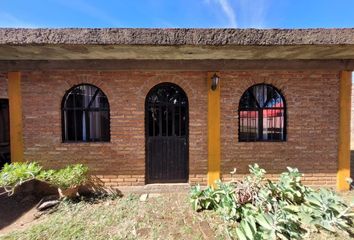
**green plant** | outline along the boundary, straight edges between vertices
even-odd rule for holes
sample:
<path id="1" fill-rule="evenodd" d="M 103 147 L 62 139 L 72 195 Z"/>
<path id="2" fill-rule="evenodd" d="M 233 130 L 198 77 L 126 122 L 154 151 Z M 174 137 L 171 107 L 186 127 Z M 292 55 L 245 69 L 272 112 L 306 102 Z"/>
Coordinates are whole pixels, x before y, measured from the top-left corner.
<path id="1" fill-rule="evenodd" d="M 236 196 L 235 191 L 235 184 L 233 183 L 224 183 L 219 180 L 219 181 L 215 182 L 217 187 L 215 191 L 219 195 L 218 200 L 216 205 L 217 209 L 218 212 L 222 215 L 225 220 L 229 221 L 233 220 L 235 221 L 240 218 L 240 212 L 239 203 Z"/>
<path id="2" fill-rule="evenodd" d="M 234 182 L 235 190 L 236 200 L 239 204 L 254 203 L 257 201 L 258 197 L 258 193 L 262 187 L 262 182 L 264 178 L 266 171 L 258 166 L 258 164 L 254 164 L 252 167 L 250 164 L 249 169 L 250 175 L 246 176 L 243 180 Z"/>
<path id="3" fill-rule="evenodd" d="M 280 202 L 273 205 L 275 209 L 274 211 L 265 211 L 264 209 L 260 208 L 253 209 L 246 214 L 245 214 L 236 230 L 237 237 L 240 239 L 300 239 L 302 235 L 305 231 L 301 226 L 301 222 L 296 210 L 294 210 L 294 206 L 289 206 L 284 202 Z"/>
<path id="4" fill-rule="evenodd" d="M 208 187 L 203 189 L 198 185 L 191 188 L 190 196 L 190 200 L 192 204 L 192 208 L 196 211 L 207 210 L 216 210 L 227 220 L 233 219 L 237 219 L 240 217 L 240 213 L 238 211 L 238 204 L 236 198 L 235 192 L 235 188 L 233 184 L 226 184 L 220 181 L 216 181 L 216 188 Z"/>
<path id="5" fill-rule="evenodd" d="M 354 213 L 350 211 L 353 206 L 348 206 L 333 192 L 327 189 L 321 189 L 318 191 L 314 191 L 305 196 L 305 202 L 301 208 L 302 212 L 301 215 L 304 222 L 308 224 L 314 224 L 314 225 L 327 230 L 334 233 L 337 229 L 349 232 L 352 230 Z"/>
<path id="6" fill-rule="evenodd" d="M 192 206 L 195 211 L 206 210 L 214 209 L 216 207 L 217 203 L 216 203 L 219 199 L 218 195 L 213 190 L 213 189 L 209 187 L 203 190 L 201 188 L 199 185 L 197 185 L 193 187 L 192 186 L 190 198 L 192 203 Z"/>
<path id="7" fill-rule="evenodd" d="M 46 178 L 49 183 L 57 187 L 62 189 L 66 189 L 82 185 L 86 182 L 88 181 L 88 167 L 81 164 L 73 164 L 75 165 L 70 165 L 62 169 L 60 169 L 56 171 L 49 171 L 43 174 L 43 177 Z"/>
<path id="8" fill-rule="evenodd" d="M 41 172 L 43 168 L 36 163 L 34 162 L 29 163 L 27 162 L 22 163 L 20 162 L 14 162 L 16 163 L 9 164 L 5 164 L 3 168 L 0 173 L 0 187 L 4 187 L 5 193 L 11 195 L 13 194 L 16 187 L 20 185 L 26 181 L 36 178 Z"/>
<path id="9" fill-rule="evenodd" d="M 297 168 L 293 168 L 287 167 L 288 171 L 281 174 L 278 182 L 275 183 L 269 180 L 268 181 L 268 187 L 272 193 L 272 195 L 282 200 L 289 202 L 289 204 L 300 204 L 304 202 L 304 196 L 313 190 L 305 186 L 301 183 L 301 179 L 302 175 Z"/>
<path id="10" fill-rule="evenodd" d="M 305 186 L 301 182 L 301 178 L 302 174 L 295 168 L 288 167 L 286 172 L 282 173 L 278 181 L 274 182 L 270 180 L 264 181 L 265 170 L 254 164 L 253 166 L 249 166 L 250 174 L 243 179 L 238 181 L 225 182 L 217 181 L 215 189 L 209 187 L 203 190 L 199 186 L 192 189 L 191 196 L 193 207 L 196 210 L 212 209 L 220 213 L 226 221 L 236 223 L 236 227 L 233 223 L 229 230 L 229 236 L 243 240 L 260 239 L 300 239 L 312 227 L 324 229 L 334 232 L 341 230 L 349 233 L 353 227 L 353 212 L 350 206 L 345 205 L 334 192 L 324 189 L 317 191 Z"/>
<path id="11" fill-rule="evenodd" d="M 22 163 L 14 162 L 16 163 L 6 164 L 0 172 L 0 187 L 4 188 L 5 192 L 3 192 L 12 195 L 14 192 L 16 187 L 31 179 L 36 179 L 47 182 L 50 184 L 62 189 L 65 189 L 81 185 L 88 181 L 88 167 L 81 164 L 70 165 L 62 169 L 56 170 L 48 169 L 50 170 L 43 170 L 39 164 L 35 162 L 29 162 Z"/>

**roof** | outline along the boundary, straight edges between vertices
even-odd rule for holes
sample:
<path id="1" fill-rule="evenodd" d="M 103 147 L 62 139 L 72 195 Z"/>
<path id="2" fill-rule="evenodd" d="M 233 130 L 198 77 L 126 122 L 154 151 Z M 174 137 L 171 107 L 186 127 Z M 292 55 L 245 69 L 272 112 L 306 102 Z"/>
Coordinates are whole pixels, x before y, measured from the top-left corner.
<path id="1" fill-rule="evenodd" d="M 354 28 L 340 29 L 147 29 L 142 28 L 138 29 L 134 28 L 87 28 L 41 29 L 28 29 L 2 28 L 0 31 L 0 44 L 22 45 L 51 44 L 82 44 L 105 45 L 201 45 L 220 46 L 231 45 L 246 46 L 250 45 L 269 46 L 292 45 L 354 45 Z"/>
<path id="2" fill-rule="evenodd" d="M 244 59 L 248 60 L 259 59 L 354 59 L 354 28 L 340 29 L 153 29 L 113 28 L 81 29 L 77 28 L 61 29 L 32 29 L 0 28 L 0 60 L 49 60 L 92 59 L 166 59 L 170 60 L 215 59 Z"/>

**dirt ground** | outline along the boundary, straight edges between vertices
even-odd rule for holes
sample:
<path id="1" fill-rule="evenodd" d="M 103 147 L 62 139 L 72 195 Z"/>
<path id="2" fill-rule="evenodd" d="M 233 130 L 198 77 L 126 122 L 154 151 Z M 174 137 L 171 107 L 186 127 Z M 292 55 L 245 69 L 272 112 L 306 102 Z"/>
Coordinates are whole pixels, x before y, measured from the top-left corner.
<path id="1" fill-rule="evenodd" d="M 25 182 L 20 186 L 15 189 L 16 193 L 10 196 L 9 197 L 7 193 L 3 194 L 4 190 L 0 187 L 0 234 L 7 233 L 16 230 L 24 230 L 29 226 L 36 223 L 42 213 L 38 212 L 36 206 L 43 197 L 43 196 L 48 195 L 57 194 L 57 189 L 37 180 L 31 180 L 26 182 Z"/>
<path id="2" fill-rule="evenodd" d="M 41 200 L 31 195 L 26 197 L 14 196 L 9 197 L 6 195 L 2 195 L 0 198 L 0 234 L 7 233 L 16 230 L 21 230 L 25 229 L 29 226 L 34 223 L 38 217 L 38 212 L 35 206 Z"/>
<path id="3" fill-rule="evenodd" d="M 208 222 L 212 219 L 207 220 L 207 214 L 215 214 L 211 212 L 200 215 L 192 210 L 188 201 L 188 193 L 173 193 L 157 194 L 149 194 L 148 200 L 142 201 L 140 200 L 141 195 L 129 195 L 119 199 L 102 201 L 94 204 L 83 202 L 72 204 L 63 203 L 55 213 L 51 214 L 47 214 L 37 218 L 38 212 L 34 207 L 35 201 L 26 201 L 21 204 L 21 200 L 12 198 L 2 199 L 0 212 L 6 217 L 1 220 L 0 239 L 47 239 L 51 235 L 50 239 L 214 239 L 214 230 Z M 2 209 L 7 209 L 4 213 Z"/>
<path id="4" fill-rule="evenodd" d="M 212 211 L 194 212 L 190 205 L 187 192 L 180 193 L 150 194 L 146 200 L 141 200 L 141 195 L 135 194 L 127 195 L 121 198 L 103 200 L 96 203 L 85 202 L 73 203 L 64 202 L 59 206 L 57 211 L 51 214 L 45 214 L 38 218 L 39 212 L 34 208 L 39 198 L 31 197 L 22 198 L 17 196 L 10 197 L 0 196 L 0 239 L 19 239 L 23 240 L 42 239 L 89 239 L 164 239 L 229 239 L 225 224 L 218 214 Z M 320 233 L 310 239 L 351 239 L 344 236 L 336 236 Z M 354 192 L 339 193 L 348 202 L 354 201 Z"/>

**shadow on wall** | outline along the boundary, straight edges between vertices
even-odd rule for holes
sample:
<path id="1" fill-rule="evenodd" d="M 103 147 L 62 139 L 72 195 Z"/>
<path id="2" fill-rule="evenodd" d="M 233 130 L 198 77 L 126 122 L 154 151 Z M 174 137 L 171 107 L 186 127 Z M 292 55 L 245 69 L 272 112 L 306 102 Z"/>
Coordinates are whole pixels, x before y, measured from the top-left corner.
<path id="1" fill-rule="evenodd" d="M 350 177 L 354 180 L 354 155 L 354 150 L 351 150 L 351 154 L 350 169 Z M 350 187 L 351 191 L 352 190 L 354 189 L 354 181 L 353 182 Z"/>
<path id="2" fill-rule="evenodd" d="M 354 178 L 354 150 L 351 150 L 351 158 L 350 169 L 351 167 L 350 171 L 350 175 L 353 180 Z"/>

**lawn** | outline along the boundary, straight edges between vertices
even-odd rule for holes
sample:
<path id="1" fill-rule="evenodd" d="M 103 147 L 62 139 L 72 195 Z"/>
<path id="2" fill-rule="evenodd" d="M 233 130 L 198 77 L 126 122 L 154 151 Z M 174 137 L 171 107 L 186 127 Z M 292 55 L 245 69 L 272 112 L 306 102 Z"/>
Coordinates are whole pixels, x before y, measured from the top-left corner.
<path id="1" fill-rule="evenodd" d="M 26 240 L 43 239 L 56 239 L 60 240 L 71 239 L 165 239 L 228 239 L 227 226 L 217 214 L 211 211 L 195 212 L 191 209 L 188 198 L 188 194 L 184 193 L 170 193 L 168 194 L 151 194 L 149 198 L 145 201 L 139 201 L 139 195 L 128 195 L 121 198 L 105 200 L 97 203 L 83 202 L 76 203 L 62 202 L 56 211 L 50 214 L 44 215 L 24 230 L 11 232 L 5 235 L 0 235 L 0 239 L 21 239 Z M 342 235 L 334 236 L 323 232 L 321 233 L 312 233 L 308 239 L 352 239 L 348 236 Z M 354 196 L 353 192 L 342 194 L 348 203 L 353 200 Z"/>

